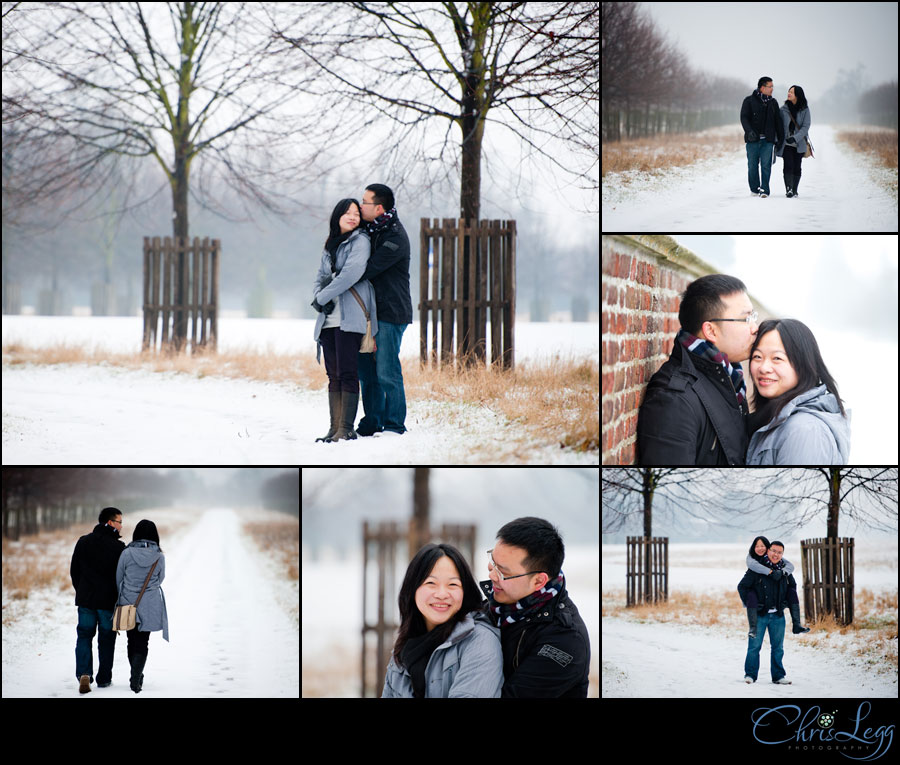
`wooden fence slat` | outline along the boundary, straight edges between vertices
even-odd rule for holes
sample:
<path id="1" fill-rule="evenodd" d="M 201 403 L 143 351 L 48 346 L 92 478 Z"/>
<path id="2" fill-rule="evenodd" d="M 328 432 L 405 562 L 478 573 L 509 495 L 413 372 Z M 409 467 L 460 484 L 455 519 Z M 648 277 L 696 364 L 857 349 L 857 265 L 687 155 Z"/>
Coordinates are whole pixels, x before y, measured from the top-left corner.
<path id="1" fill-rule="evenodd" d="M 668 600 L 668 537 L 627 537 L 626 558 L 627 562 L 626 581 L 626 599 L 628 608 L 644 602 L 655 602 Z"/>
<path id="2" fill-rule="evenodd" d="M 143 341 L 142 350 L 183 350 L 188 343 L 192 351 L 201 350 L 215 351 L 217 345 L 218 281 L 221 240 L 195 237 L 191 240 L 180 238 L 176 241 L 169 237 L 144 237 Z"/>

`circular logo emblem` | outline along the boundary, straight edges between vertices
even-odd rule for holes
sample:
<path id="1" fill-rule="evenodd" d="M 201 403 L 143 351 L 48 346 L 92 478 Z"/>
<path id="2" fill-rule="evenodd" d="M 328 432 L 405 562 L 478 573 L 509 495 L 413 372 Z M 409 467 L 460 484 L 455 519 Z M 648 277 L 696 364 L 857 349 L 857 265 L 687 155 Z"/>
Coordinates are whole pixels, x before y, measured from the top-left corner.
<path id="1" fill-rule="evenodd" d="M 821 728 L 828 728 L 832 726 L 834 721 L 834 718 L 832 714 L 826 714 L 821 715 L 818 720 L 818 724 L 819 724 Z"/>

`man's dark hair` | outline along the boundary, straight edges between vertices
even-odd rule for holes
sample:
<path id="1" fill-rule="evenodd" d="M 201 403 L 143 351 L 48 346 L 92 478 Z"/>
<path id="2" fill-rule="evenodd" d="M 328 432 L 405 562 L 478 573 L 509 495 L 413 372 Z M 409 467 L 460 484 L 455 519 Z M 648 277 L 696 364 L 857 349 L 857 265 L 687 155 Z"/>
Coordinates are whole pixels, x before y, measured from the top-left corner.
<path id="1" fill-rule="evenodd" d="M 99 515 L 99 523 L 102 525 L 106 525 L 108 521 L 113 520 L 117 515 L 121 515 L 121 511 L 114 507 L 107 507 L 102 509 Z"/>
<path id="2" fill-rule="evenodd" d="M 742 281 L 734 277 L 722 274 L 714 274 L 699 278 L 690 284 L 681 296 L 681 304 L 679 310 L 679 320 L 682 328 L 694 336 L 699 336 L 702 323 L 712 318 L 723 318 L 720 314 L 727 309 L 720 298 L 739 292 L 746 292 L 746 287 Z"/>
<path id="3" fill-rule="evenodd" d="M 395 206 L 394 195 L 391 189 L 385 185 L 376 183 L 367 186 L 365 190 L 373 192 L 373 200 L 376 204 L 380 204 L 386 211 L 390 211 Z"/>
<path id="4" fill-rule="evenodd" d="M 563 541 L 557 529 L 546 520 L 534 517 L 524 517 L 513 520 L 502 527 L 497 533 L 497 539 L 508 545 L 522 548 L 527 551 L 527 556 L 522 563 L 526 570 L 546 573 L 551 580 L 558 576 L 563 562 L 565 553 Z"/>
<path id="5" fill-rule="evenodd" d="M 779 541 L 775 541 L 771 542 L 770 547 L 777 545 L 781 547 L 783 552 L 785 546 L 783 542 Z"/>
<path id="6" fill-rule="evenodd" d="M 772 78 L 764 76 L 759 78 L 758 85 L 758 89 L 770 82 L 772 82 Z"/>

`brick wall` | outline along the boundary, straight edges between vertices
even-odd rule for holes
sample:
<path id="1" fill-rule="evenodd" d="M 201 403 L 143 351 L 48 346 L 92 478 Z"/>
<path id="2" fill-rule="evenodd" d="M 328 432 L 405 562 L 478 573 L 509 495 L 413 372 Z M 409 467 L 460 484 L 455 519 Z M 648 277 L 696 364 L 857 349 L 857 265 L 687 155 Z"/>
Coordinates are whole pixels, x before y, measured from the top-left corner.
<path id="1" fill-rule="evenodd" d="M 679 327 L 678 314 L 680 295 L 690 282 L 701 276 L 718 272 L 715 268 L 668 236 L 642 235 L 602 236 L 601 324 L 602 338 L 602 465 L 633 464 L 636 457 L 636 431 L 638 411 L 647 382 L 669 356 Z M 771 314 L 754 300 L 754 305 L 763 319 Z M 747 364 L 743 364 L 749 393 L 752 389 Z"/>

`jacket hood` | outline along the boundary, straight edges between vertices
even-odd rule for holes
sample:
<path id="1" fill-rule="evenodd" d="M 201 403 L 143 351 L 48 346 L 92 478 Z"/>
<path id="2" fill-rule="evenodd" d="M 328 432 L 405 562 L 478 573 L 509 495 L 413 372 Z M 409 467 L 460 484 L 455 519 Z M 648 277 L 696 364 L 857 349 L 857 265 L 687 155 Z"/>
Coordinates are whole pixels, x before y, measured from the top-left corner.
<path id="1" fill-rule="evenodd" d="M 128 544 L 126 548 L 130 550 L 132 555 L 139 564 L 143 566 L 151 566 L 159 557 L 161 553 L 159 546 L 154 542 L 147 540 L 141 540 Z"/>

